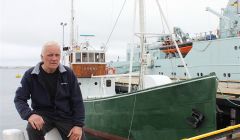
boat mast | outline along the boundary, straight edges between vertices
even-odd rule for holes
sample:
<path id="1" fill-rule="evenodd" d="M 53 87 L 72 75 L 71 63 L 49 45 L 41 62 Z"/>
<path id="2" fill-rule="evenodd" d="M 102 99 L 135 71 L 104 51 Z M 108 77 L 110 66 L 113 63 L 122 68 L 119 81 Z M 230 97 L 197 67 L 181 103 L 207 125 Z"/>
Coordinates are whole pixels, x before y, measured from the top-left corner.
<path id="1" fill-rule="evenodd" d="M 139 0 L 139 17 L 140 21 L 139 19 L 140 25 L 140 42 L 141 54 L 140 65 L 141 63 L 140 69 L 139 84 L 139 88 L 140 90 L 143 89 L 144 85 L 143 86 L 144 77 L 146 66 L 146 61 L 145 46 L 144 41 L 145 43 L 145 35 L 144 37 L 145 29 L 145 17 L 144 19 L 145 14 L 144 3 L 146 1 L 142 0 Z"/>
<path id="2" fill-rule="evenodd" d="M 74 0 L 71 0 L 71 13 L 70 28 L 70 50 L 72 50 L 75 45 L 74 34 L 74 26 L 75 22 L 74 19 L 75 21 L 74 8 Z"/>

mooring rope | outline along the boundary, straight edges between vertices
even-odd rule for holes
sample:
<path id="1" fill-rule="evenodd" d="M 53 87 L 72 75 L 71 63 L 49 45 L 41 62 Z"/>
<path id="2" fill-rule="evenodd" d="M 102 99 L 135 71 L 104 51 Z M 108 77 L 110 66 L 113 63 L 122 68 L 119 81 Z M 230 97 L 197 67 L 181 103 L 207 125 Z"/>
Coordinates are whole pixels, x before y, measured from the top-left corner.
<path id="1" fill-rule="evenodd" d="M 129 140 L 132 127 L 134 118 L 135 111 L 136 99 L 136 95 L 138 94 L 135 94 L 134 98 L 133 107 L 131 120 L 129 129 L 128 138 L 127 139 Z"/>
<path id="2" fill-rule="evenodd" d="M 108 46 L 107 46 L 112 35 L 114 30 L 115 30 L 117 24 L 121 14 L 123 10 L 127 0 L 124 0 L 124 1 L 118 15 L 113 27 L 111 31 L 105 44 L 106 48 L 104 49 L 107 50 Z"/>

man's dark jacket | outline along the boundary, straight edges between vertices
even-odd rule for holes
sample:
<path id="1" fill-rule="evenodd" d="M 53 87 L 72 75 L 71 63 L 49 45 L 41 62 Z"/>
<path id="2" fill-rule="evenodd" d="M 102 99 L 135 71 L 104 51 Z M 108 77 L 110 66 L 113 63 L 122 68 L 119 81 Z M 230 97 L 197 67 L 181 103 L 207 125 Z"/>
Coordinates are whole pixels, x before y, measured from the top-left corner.
<path id="1" fill-rule="evenodd" d="M 42 63 L 40 63 L 26 71 L 21 81 L 21 86 L 17 89 L 14 101 L 16 108 L 20 115 L 22 119 L 27 120 L 33 114 L 37 114 L 42 115 L 40 114 L 50 115 L 51 117 L 55 117 L 60 120 L 67 121 L 77 126 L 84 126 L 85 113 L 82 96 L 76 77 L 71 69 L 67 67 L 60 64 L 58 68 L 59 70 L 59 77 L 57 83 L 57 90 L 54 103 L 52 103 L 50 99 L 50 95 L 44 84 L 44 80 L 40 73 L 40 67 Z M 31 97 L 31 109 L 27 102 Z"/>

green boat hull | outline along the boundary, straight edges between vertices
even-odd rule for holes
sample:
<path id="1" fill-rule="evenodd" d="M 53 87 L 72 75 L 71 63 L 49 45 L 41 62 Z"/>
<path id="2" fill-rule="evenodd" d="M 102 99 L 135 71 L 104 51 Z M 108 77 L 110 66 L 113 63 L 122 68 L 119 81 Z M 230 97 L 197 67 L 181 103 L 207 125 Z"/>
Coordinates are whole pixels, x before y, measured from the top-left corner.
<path id="1" fill-rule="evenodd" d="M 202 77 L 155 87 L 128 94 L 124 94 L 97 99 L 88 99 L 84 101 L 86 112 L 85 130 L 88 139 L 115 139 L 148 140 L 175 140 L 190 137 L 214 130 L 216 129 L 216 98 L 217 84 L 215 74 L 210 74 L 210 75 Z M 193 125 L 197 122 L 197 125 Z"/>

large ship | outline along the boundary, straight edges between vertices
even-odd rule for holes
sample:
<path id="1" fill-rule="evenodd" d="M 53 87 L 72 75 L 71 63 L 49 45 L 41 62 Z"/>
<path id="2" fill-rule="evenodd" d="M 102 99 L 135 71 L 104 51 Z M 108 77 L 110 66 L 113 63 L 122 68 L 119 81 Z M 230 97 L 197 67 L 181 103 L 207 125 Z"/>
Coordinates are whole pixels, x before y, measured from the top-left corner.
<path id="1" fill-rule="evenodd" d="M 235 0 L 229 0 L 227 7 L 223 9 L 222 13 L 218 13 L 210 8 L 207 8 L 206 10 L 219 17 L 219 29 L 210 32 L 200 33 L 193 37 L 189 37 L 187 33 L 182 32 L 181 28 L 174 28 L 175 41 L 178 42 L 179 49 L 185 61 L 191 77 L 199 77 L 210 73 L 215 72 L 219 80 L 223 82 L 240 82 L 240 42 L 239 38 L 240 34 L 240 7 L 239 1 Z M 148 52 L 148 66 L 147 73 L 165 75 L 172 77 L 170 78 L 187 79 L 188 77 L 187 72 L 185 71 L 183 63 L 181 61 L 179 54 L 172 41 L 173 41 L 171 35 L 162 35 L 157 38 L 155 42 L 148 43 L 146 48 Z M 117 73 L 127 73 L 129 72 L 127 68 L 129 64 L 130 58 L 130 49 L 128 49 L 127 54 L 127 61 L 123 62 L 109 63 L 110 66 L 115 67 Z M 135 62 L 133 64 L 134 68 L 132 69 L 137 71 L 139 68 L 139 58 L 135 57 L 141 52 L 137 44 L 134 50 L 134 58 Z"/>

